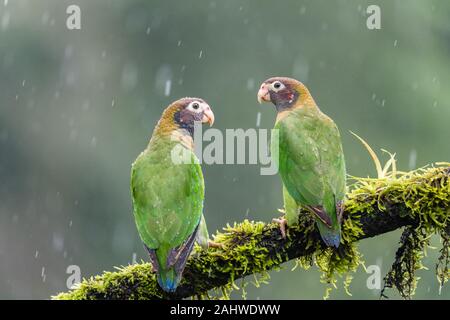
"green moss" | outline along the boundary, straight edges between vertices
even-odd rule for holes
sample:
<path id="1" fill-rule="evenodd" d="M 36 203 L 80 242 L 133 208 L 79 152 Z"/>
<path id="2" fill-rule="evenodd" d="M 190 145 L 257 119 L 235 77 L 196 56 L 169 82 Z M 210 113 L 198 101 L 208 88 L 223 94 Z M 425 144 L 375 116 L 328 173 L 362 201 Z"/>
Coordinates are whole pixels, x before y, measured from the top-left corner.
<path id="1" fill-rule="evenodd" d="M 382 291 L 382 296 L 386 297 L 385 289 L 395 287 L 404 298 L 409 298 L 414 294 L 417 284 L 416 271 L 423 268 L 421 261 L 428 246 L 430 237 L 434 234 L 440 235 L 442 239 L 441 255 L 436 268 L 436 272 L 441 285 L 448 281 L 450 260 L 449 255 L 450 242 L 448 238 L 448 220 L 450 216 L 450 188 L 448 163 L 445 168 L 435 168 L 421 169 L 406 173 L 400 173 L 397 178 L 373 179 L 357 179 L 346 203 L 346 208 L 350 213 L 354 212 L 357 216 L 358 211 L 371 212 L 375 215 L 376 208 L 381 212 L 387 211 L 389 207 L 396 205 L 404 206 L 404 210 L 399 215 L 409 216 L 416 221 L 415 225 L 406 228 L 402 235 L 393 265 L 385 278 L 385 285 Z"/>
<path id="2" fill-rule="evenodd" d="M 285 259 L 279 254 L 272 256 L 268 255 L 268 249 L 264 247 L 259 246 L 259 239 L 261 239 L 263 232 L 267 232 L 267 225 L 261 222 L 252 222 L 245 219 L 242 223 L 236 224 L 235 222 L 233 226 L 227 225 L 222 232 L 217 232 L 214 236 L 214 242 L 221 243 L 225 249 L 206 254 L 197 246 L 195 250 L 199 255 L 195 261 L 194 267 L 201 272 L 210 274 L 210 266 L 214 266 L 214 276 L 226 276 L 229 280 L 227 285 L 223 286 L 216 297 L 225 299 L 229 299 L 229 294 L 234 290 L 241 290 L 234 280 L 243 275 L 253 275 L 253 279 L 252 283 L 256 286 L 267 281 L 269 276 L 266 270 L 277 269 Z M 245 297 L 245 288 L 242 293 Z"/>
<path id="3" fill-rule="evenodd" d="M 157 284 L 155 276 L 149 263 L 142 263 L 118 268 L 117 272 L 106 272 L 101 275 L 85 279 L 71 291 L 66 293 L 61 293 L 51 298 L 59 300 L 84 300 L 107 299 L 121 299 L 126 295 L 131 299 L 163 298 Z M 135 283 L 140 285 L 136 286 L 137 290 L 129 290 Z"/>

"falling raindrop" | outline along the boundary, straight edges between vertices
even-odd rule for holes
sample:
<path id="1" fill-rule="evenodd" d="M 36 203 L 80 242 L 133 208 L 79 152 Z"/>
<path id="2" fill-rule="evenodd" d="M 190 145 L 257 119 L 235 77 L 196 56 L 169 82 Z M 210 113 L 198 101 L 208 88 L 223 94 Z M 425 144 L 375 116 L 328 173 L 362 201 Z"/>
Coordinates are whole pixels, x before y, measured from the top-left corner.
<path id="1" fill-rule="evenodd" d="M 1 27 L 3 30 L 7 29 L 10 23 L 10 16 L 9 12 L 5 12 L 2 17 L 1 22 Z"/>
<path id="2" fill-rule="evenodd" d="M 197 58 L 201 59 L 203 54 L 203 50 L 201 50 L 199 54 L 199 57 Z"/>
<path id="3" fill-rule="evenodd" d="M 261 112 L 258 112 L 257 115 L 256 126 L 258 127 L 260 126 L 261 118 Z"/>
<path id="4" fill-rule="evenodd" d="M 41 272 L 42 281 L 45 282 L 46 280 L 45 268 L 43 265 Z"/>
<path id="5" fill-rule="evenodd" d="M 166 80 L 165 85 L 164 94 L 165 96 L 169 96 L 171 91 L 171 85 L 172 83 L 170 79 L 168 80 Z"/>
<path id="6" fill-rule="evenodd" d="M 247 81 L 247 89 L 250 91 L 254 90 L 255 84 L 255 80 L 253 78 L 249 78 Z"/>
<path id="7" fill-rule="evenodd" d="M 97 145 L 97 139 L 94 135 L 91 140 L 91 147 L 95 148 Z"/>
<path id="8" fill-rule="evenodd" d="M 35 259 L 37 259 L 39 255 L 39 251 L 37 249 L 35 252 Z"/>
<path id="9" fill-rule="evenodd" d="M 157 90 L 161 94 L 166 96 L 170 95 L 172 76 L 172 70 L 170 66 L 166 64 L 165 64 L 160 67 L 156 73 L 155 81 L 155 85 Z"/>
<path id="10" fill-rule="evenodd" d="M 409 169 L 412 170 L 416 167 L 417 157 L 417 151 L 414 149 L 413 148 L 410 152 L 409 157 Z"/>
<path id="11" fill-rule="evenodd" d="M 394 42 L 394 47 L 398 47 L 397 46 L 398 41 L 396 39 Z"/>
<path id="12" fill-rule="evenodd" d="M 146 34 L 149 35 L 151 31 L 151 27 L 148 27 L 146 30 Z"/>

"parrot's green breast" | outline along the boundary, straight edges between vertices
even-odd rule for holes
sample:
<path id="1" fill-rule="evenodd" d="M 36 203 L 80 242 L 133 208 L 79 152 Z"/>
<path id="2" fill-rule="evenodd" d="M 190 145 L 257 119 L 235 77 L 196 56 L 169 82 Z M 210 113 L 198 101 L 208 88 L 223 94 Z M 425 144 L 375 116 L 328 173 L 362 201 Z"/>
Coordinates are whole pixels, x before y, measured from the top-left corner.
<path id="1" fill-rule="evenodd" d="M 204 182 L 201 168 L 195 155 L 192 151 L 186 149 L 192 161 L 188 164 L 177 164 L 172 161 L 172 149 L 182 146 L 179 142 L 167 140 L 158 142 L 153 144 L 137 158 L 132 167 L 131 182 L 131 188 L 135 220 L 141 238 L 148 248 L 156 249 L 162 246 L 172 248 L 179 246 L 194 232 L 200 221 L 202 214 L 204 194 Z"/>
<path id="2" fill-rule="evenodd" d="M 276 154 L 275 148 L 278 148 L 278 168 L 285 188 L 299 205 L 322 206 L 329 212 L 335 212 L 334 205 L 345 197 L 345 162 L 339 132 L 334 122 L 317 108 L 296 108 L 276 123 L 275 127 L 278 131 L 279 139 L 273 138 L 271 143 L 272 149 L 272 154 Z"/>

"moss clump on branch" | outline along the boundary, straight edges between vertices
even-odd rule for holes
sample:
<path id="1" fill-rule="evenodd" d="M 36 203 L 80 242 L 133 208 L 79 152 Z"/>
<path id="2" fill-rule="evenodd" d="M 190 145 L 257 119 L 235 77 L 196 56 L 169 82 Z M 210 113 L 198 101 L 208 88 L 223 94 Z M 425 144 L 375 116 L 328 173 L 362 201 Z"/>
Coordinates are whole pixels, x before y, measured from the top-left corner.
<path id="1" fill-rule="evenodd" d="M 338 250 L 325 247 L 310 217 L 306 214 L 301 215 L 297 226 L 288 229 L 287 239 L 282 238 L 277 225 L 246 221 L 228 226 L 214 236 L 216 242 L 223 244 L 223 249 L 210 248 L 207 252 L 196 248 L 187 265 L 182 283 L 175 293 L 170 295 L 161 291 L 157 284 L 149 264 L 145 263 L 124 267 L 115 272 L 106 272 L 102 275 L 85 280 L 71 291 L 57 295 L 53 299 L 174 299 L 190 297 L 205 298 L 215 298 L 207 294 L 213 289 L 219 294 L 226 298 L 231 290 L 237 287 L 236 280 L 253 274 L 256 286 L 268 279 L 267 271 L 278 268 L 288 260 L 297 259 L 297 265 L 306 268 L 316 264 L 322 272 L 322 281 L 330 284 L 330 288 L 336 285 L 336 276 L 344 277 L 344 287 L 348 288 L 351 278 L 351 272 L 356 270 L 362 263 L 362 258 L 356 247 L 358 240 L 375 236 L 406 226 L 393 267 L 385 279 L 387 287 L 396 287 L 404 297 L 409 297 L 413 294 L 416 283 L 415 272 L 421 265 L 421 255 L 427 244 L 427 239 L 434 234 L 441 234 L 443 246 L 436 270 L 439 281 L 443 284 L 449 279 L 449 255 L 450 241 L 448 236 L 450 211 L 450 188 L 448 163 L 445 167 L 429 168 L 406 173 L 396 172 L 378 179 L 358 178 L 350 188 L 346 200 L 341 245 Z"/>
<path id="2" fill-rule="evenodd" d="M 421 262 L 425 251 L 429 247 L 430 237 L 434 234 L 440 235 L 442 242 L 442 247 L 436 268 L 436 273 L 442 286 L 448 279 L 450 260 L 449 256 L 450 244 L 449 237 L 450 197 L 449 168 L 441 168 L 420 169 L 409 173 L 399 173 L 400 177 L 389 176 L 385 179 L 359 179 L 352 194 L 367 194 L 371 205 L 367 207 L 367 213 L 372 209 L 381 212 L 390 212 L 392 207 L 398 204 L 405 204 L 398 212 L 399 216 L 410 218 L 412 222 L 405 229 L 401 236 L 400 243 L 392 266 L 385 278 L 385 284 L 381 293 L 381 297 L 387 297 L 384 290 L 395 287 L 403 298 L 409 298 L 414 294 L 417 284 L 416 271 L 424 268 Z"/>

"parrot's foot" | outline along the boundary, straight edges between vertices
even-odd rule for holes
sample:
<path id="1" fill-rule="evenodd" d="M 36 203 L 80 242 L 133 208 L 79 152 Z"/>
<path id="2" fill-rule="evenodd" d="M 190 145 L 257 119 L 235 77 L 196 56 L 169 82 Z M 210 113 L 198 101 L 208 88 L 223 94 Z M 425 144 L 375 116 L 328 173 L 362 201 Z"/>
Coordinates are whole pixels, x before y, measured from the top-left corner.
<path id="1" fill-rule="evenodd" d="M 275 223 L 279 224 L 280 231 L 283 239 L 287 238 L 286 237 L 286 232 L 287 220 L 284 218 L 274 218 L 272 221 Z"/>
<path id="2" fill-rule="evenodd" d="M 224 244 L 215 242 L 209 240 L 208 243 L 208 247 L 212 248 L 216 248 L 223 249 L 225 248 Z"/>

